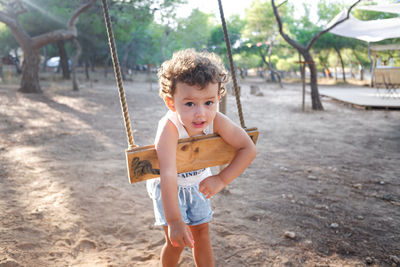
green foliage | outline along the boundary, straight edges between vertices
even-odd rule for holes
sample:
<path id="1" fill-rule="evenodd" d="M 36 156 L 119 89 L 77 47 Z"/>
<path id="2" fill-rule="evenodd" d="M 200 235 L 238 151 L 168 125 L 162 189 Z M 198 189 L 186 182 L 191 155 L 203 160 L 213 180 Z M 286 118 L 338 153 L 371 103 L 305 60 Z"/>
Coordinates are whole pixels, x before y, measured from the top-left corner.
<path id="1" fill-rule="evenodd" d="M 287 71 L 293 70 L 297 70 L 299 67 L 298 60 L 299 62 L 298 56 L 296 55 L 291 56 L 293 57 L 283 58 L 277 58 L 276 66 L 278 70 Z"/>
<path id="2" fill-rule="evenodd" d="M 227 28 L 229 38 L 234 54 L 237 54 L 240 50 L 240 46 L 242 45 L 241 41 L 242 35 L 241 33 L 245 25 L 245 21 L 241 19 L 238 15 L 234 15 L 226 20 Z M 208 50 L 212 51 L 222 56 L 223 60 L 227 63 L 227 52 L 226 45 L 222 28 L 222 25 L 218 24 L 214 24 L 209 38 L 208 45 Z"/>
<path id="3" fill-rule="evenodd" d="M 11 49 L 17 47 L 17 43 L 13 36 L 11 32 L 6 26 L 5 24 L 0 23 L 0 56 L 5 55 L 3 54 L 8 54 Z"/>
<path id="4" fill-rule="evenodd" d="M 248 55 L 256 55 L 259 59 L 257 63 L 254 60 L 249 67 L 256 67 L 264 65 L 264 60 L 268 61 L 268 54 L 270 48 L 272 50 L 271 64 L 276 65 L 279 61 L 275 55 L 279 54 L 281 58 L 285 58 L 285 52 L 282 51 L 282 47 L 286 49 L 286 43 L 281 38 L 278 32 L 277 24 L 274 15 L 272 6 L 270 1 L 266 1 L 254 0 L 249 9 L 246 10 L 245 23 L 242 33 L 245 41 L 239 51 L 241 53 Z M 283 24 L 287 26 L 291 21 L 293 6 L 287 3 L 279 8 L 280 13 L 283 14 Z"/>
<path id="5" fill-rule="evenodd" d="M 398 15 L 393 13 L 389 13 L 372 11 L 359 9 L 357 9 L 353 12 L 353 16 L 358 19 L 361 20 L 369 20 L 386 19 L 391 18 L 398 17 Z M 367 3 L 370 5 L 376 5 L 380 3 L 378 2 L 372 1 Z"/>
<path id="6" fill-rule="evenodd" d="M 120 61 L 128 55 L 127 64 L 131 66 L 138 64 L 161 64 L 164 55 L 168 59 L 174 51 L 185 48 L 206 49 L 222 56 L 223 60 L 227 63 L 227 51 L 219 18 L 196 9 L 186 18 L 177 18 L 176 8 L 187 0 L 109 0 L 110 13 Z M 298 70 L 298 52 L 285 42 L 279 34 L 270 0 L 253 0 L 243 20 L 237 14 L 226 19 L 228 31 L 235 61 L 238 67 L 246 68 L 263 66 L 263 59 L 269 60 L 268 49 L 272 47 L 271 61 L 279 71 Z M 296 19 L 293 1 L 288 1 L 279 7 L 284 30 L 290 37 L 303 45 L 307 45 L 315 34 L 322 30 L 338 13 L 349 6 L 349 1 L 340 1 L 318 0 L 318 19 L 316 23 L 310 19 L 313 17 L 311 6 L 305 0 L 303 6 L 304 12 L 302 16 Z M 23 28 L 32 36 L 65 27 L 71 13 L 83 2 L 79 0 L 61 1 L 57 0 L 22 1 L 28 10 L 19 20 Z M 109 57 L 108 47 L 101 1 L 98 1 L 89 11 L 84 13 L 78 20 L 78 39 L 83 49 L 81 60 L 89 60 L 93 63 L 103 65 Z M 367 48 L 363 42 L 326 33 L 313 46 L 313 53 L 320 65 L 334 66 L 338 60 L 334 48 L 340 49 L 347 64 L 359 61 L 363 64 L 368 65 Z M 0 23 L 0 53 L 5 53 L 18 46 L 8 28 Z M 379 19 L 393 17 L 397 15 L 369 11 L 357 10 L 352 13 L 359 19 Z M 48 56 L 56 56 L 58 52 L 55 46 L 50 45 L 46 48 Z M 73 46 L 67 43 L 66 48 L 69 53 L 73 52 Z M 399 42 L 398 38 L 381 42 L 386 43 Z"/>
<path id="7" fill-rule="evenodd" d="M 58 29 L 64 29 L 71 13 L 81 4 L 79 0 L 63 1 L 61 2 L 57 0 L 38 0 L 36 1 L 23 1 L 24 6 L 27 10 L 27 12 L 21 15 L 19 18 L 21 25 L 27 32 L 30 36 L 34 36 Z"/>
<path id="8" fill-rule="evenodd" d="M 247 68 L 256 67 L 260 66 L 260 59 L 258 55 L 254 54 L 250 54 L 248 55 L 244 53 L 239 53 L 241 54 L 235 54 L 233 55 L 233 59 L 235 63 L 238 68 Z"/>
<path id="9" fill-rule="evenodd" d="M 208 40 L 211 34 L 212 30 L 211 30 L 214 23 L 214 19 L 213 15 L 202 12 L 197 9 L 194 9 L 188 18 L 178 20 L 178 27 L 175 33 L 176 38 L 180 40 L 181 44 L 181 48 L 194 48 L 197 50 L 202 50 L 207 48 Z"/>
<path id="10" fill-rule="evenodd" d="M 339 1 L 331 2 L 327 2 L 327 0 L 320 0 L 317 5 L 318 11 L 317 10 L 318 16 L 318 24 L 321 25 L 326 25 L 338 14 L 347 8 L 347 7 L 343 2 Z"/>
<path id="11" fill-rule="evenodd" d="M 272 8 L 270 1 L 261 2 L 260 0 L 254 0 L 248 10 L 246 10 L 246 24 L 243 31 L 243 35 L 248 38 L 255 42 L 266 41 L 266 40 L 276 38 L 277 34 L 277 27 Z"/>

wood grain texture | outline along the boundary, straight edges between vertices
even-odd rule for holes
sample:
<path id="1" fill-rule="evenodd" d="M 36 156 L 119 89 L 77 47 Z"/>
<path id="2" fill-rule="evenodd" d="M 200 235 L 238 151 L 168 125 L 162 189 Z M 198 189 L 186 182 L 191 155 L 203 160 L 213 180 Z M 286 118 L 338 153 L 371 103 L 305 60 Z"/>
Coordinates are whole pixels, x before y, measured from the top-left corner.
<path id="1" fill-rule="evenodd" d="M 177 160 L 177 167 L 178 173 L 227 164 L 232 160 L 236 153 L 236 150 L 225 142 L 221 137 L 215 134 L 182 139 L 178 140 L 177 152 L 176 156 Z M 126 154 L 128 174 L 130 183 L 134 183 L 157 177 L 159 177 L 159 166 L 156 151 L 154 145 L 147 146 L 126 150 Z M 257 128 L 245 129 L 255 144 L 256 143 L 259 135 Z"/>

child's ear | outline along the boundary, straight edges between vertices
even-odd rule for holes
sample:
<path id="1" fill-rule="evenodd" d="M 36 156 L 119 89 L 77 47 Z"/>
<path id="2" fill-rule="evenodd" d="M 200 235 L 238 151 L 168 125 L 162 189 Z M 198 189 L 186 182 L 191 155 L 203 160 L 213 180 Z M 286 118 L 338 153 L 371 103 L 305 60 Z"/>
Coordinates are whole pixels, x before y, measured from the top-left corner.
<path id="1" fill-rule="evenodd" d="M 173 98 L 167 97 L 166 98 L 165 96 L 164 101 L 166 105 L 170 110 L 174 112 L 176 111 Z"/>

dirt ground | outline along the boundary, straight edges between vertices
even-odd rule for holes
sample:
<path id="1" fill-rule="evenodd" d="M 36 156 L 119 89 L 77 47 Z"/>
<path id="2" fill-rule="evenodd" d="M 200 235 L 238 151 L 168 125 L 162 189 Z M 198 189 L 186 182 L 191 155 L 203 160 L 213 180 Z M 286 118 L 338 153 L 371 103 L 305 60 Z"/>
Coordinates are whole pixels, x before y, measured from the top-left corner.
<path id="1" fill-rule="evenodd" d="M 224 191 L 213 198 L 212 203 L 215 213 L 211 226 L 211 232 L 217 266 L 400 266 L 400 110 L 360 110 L 323 97 L 324 111 L 317 112 L 310 109 L 310 97 L 306 96 L 306 112 L 301 111 L 301 86 L 297 84 L 284 84 L 284 88 L 252 78 L 242 81 L 242 102 L 247 126 L 259 128 L 258 155 L 252 165 Z M 164 241 L 162 229 L 153 225 L 153 214 L 151 201 L 147 196 L 144 183 L 130 185 L 127 178 L 124 151 L 127 145 L 116 86 L 112 80 L 82 83 L 80 92 L 72 92 L 70 82 L 42 81 L 44 95 L 25 95 L 17 92 L 18 85 L 0 84 L 0 266 L 157 266 L 161 247 Z M 137 78 L 125 84 L 136 143 L 143 145 L 153 143 L 157 121 L 167 111 L 157 93 L 157 87 Z M 228 114 L 233 120 L 238 121 L 233 95 L 228 96 Z M 190 250 L 185 249 L 179 266 L 194 266 Z M 259 85 L 264 96 L 250 95 L 250 85 Z M 284 236 L 287 231 L 294 233 L 294 238 Z"/>

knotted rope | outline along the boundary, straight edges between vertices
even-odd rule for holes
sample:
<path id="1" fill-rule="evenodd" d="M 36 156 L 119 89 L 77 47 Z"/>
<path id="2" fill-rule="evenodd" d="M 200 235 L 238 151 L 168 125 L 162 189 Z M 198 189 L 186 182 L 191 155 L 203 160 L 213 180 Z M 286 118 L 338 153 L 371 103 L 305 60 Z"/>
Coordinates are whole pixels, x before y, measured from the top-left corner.
<path id="1" fill-rule="evenodd" d="M 137 157 L 134 157 L 132 161 L 131 167 L 134 172 L 136 179 L 138 179 L 144 175 L 147 174 L 153 174 L 160 175 L 160 170 L 158 169 L 154 169 L 152 168 L 152 164 L 150 161 L 146 160 L 141 160 Z"/>

